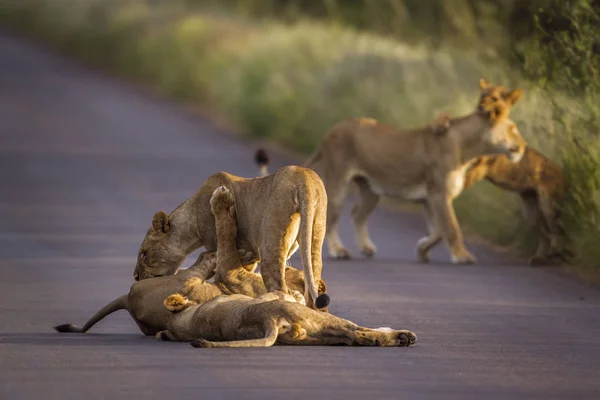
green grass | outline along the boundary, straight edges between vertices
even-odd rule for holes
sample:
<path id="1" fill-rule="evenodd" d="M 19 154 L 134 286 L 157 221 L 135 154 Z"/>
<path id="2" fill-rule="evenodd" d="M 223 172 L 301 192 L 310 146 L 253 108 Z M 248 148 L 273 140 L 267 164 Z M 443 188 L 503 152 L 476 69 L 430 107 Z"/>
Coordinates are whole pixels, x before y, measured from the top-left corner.
<path id="1" fill-rule="evenodd" d="M 199 104 L 233 123 L 238 130 L 252 137 L 273 140 L 301 152 L 311 152 L 330 126 L 341 119 L 353 116 L 368 116 L 406 128 L 425 125 L 441 110 L 457 116 L 471 112 L 478 98 L 479 77 L 510 87 L 522 86 L 526 93 L 513 109 L 512 116 L 530 144 L 560 162 L 565 161 L 568 176 L 580 190 L 570 201 L 568 229 L 578 256 L 575 262 L 589 269 L 600 269 L 600 251 L 595 243 L 600 237 L 597 222 L 588 220 L 599 208 L 598 187 L 592 185 L 586 165 L 593 165 L 599 147 L 597 137 L 586 137 L 586 147 L 592 151 L 591 158 L 584 160 L 569 140 L 579 127 L 576 123 L 589 111 L 573 98 L 536 89 L 502 61 L 481 63 L 479 54 L 447 49 L 436 50 L 404 44 L 396 41 L 327 24 L 304 21 L 286 25 L 271 21 L 254 21 L 191 8 L 187 3 L 173 2 L 117 1 L 18 0 L 4 3 L 0 15 L 3 22 L 55 47 L 124 76 L 149 83 L 166 95 Z M 519 251 L 530 252 L 533 244 L 527 233 L 518 233 L 522 226 L 518 198 L 483 181 L 466 191 L 455 203 L 459 219 L 464 227 L 500 245 L 516 245 Z"/>

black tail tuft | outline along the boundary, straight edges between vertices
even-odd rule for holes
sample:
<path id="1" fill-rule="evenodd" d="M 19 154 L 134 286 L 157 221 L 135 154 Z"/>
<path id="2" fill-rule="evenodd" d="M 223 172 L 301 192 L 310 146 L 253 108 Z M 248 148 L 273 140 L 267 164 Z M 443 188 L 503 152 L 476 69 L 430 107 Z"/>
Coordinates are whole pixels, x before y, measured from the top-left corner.
<path id="1" fill-rule="evenodd" d="M 62 324 L 54 327 L 54 328 L 57 332 L 64 333 L 81 333 L 81 329 L 71 324 Z"/>
<path id="2" fill-rule="evenodd" d="M 260 166 L 264 166 L 268 165 L 269 161 L 269 158 L 267 153 L 264 149 L 260 148 L 256 151 L 255 156 L 255 162 Z"/>
<path id="3" fill-rule="evenodd" d="M 321 309 L 325 308 L 329 305 L 330 301 L 330 297 L 326 294 L 320 294 L 315 301 L 315 306 L 317 309 Z"/>

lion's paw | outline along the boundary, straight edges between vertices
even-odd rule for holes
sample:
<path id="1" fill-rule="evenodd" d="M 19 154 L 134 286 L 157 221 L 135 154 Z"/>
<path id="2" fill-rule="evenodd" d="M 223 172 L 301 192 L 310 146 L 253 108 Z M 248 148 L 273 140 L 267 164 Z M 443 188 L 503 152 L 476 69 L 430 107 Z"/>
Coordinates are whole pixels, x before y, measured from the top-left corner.
<path id="1" fill-rule="evenodd" d="M 170 339 L 166 331 L 165 330 L 157 332 L 155 336 L 156 340 L 161 341 L 170 341 Z"/>
<path id="2" fill-rule="evenodd" d="M 213 193 L 210 200 L 211 209 L 214 214 L 221 213 L 229 212 L 234 205 L 233 197 L 230 191 L 224 186 L 219 186 Z"/>
<path id="3" fill-rule="evenodd" d="M 299 324 L 297 323 L 293 323 L 290 327 L 290 332 L 289 334 L 292 339 L 297 340 L 302 340 L 306 338 L 307 337 L 307 333 L 305 329 Z"/>
<path id="4" fill-rule="evenodd" d="M 457 254 L 453 254 L 451 257 L 452 263 L 457 264 L 472 264 L 477 263 L 477 258 L 470 253 L 466 250 L 463 250 L 463 251 Z"/>
<path id="5" fill-rule="evenodd" d="M 351 259 L 351 253 L 346 249 L 342 247 L 339 248 L 335 250 L 330 250 L 329 254 L 331 258 L 338 260 L 347 260 Z"/>
<path id="6" fill-rule="evenodd" d="M 361 252 L 365 257 L 370 258 L 374 257 L 374 256 L 376 252 L 376 249 L 373 245 L 373 247 L 363 247 L 361 250 Z"/>
<path id="7" fill-rule="evenodd" d="M 420 239 L 419 238 L 415 251 L 418 259 L 420 263 L 429 263 L 430 259 L 429 254 L 429 250 L 426 249 L 425 246 L 426 243 L 429 242 L 429 237 L 424 237 Z"/>
<path id="8" fill-rule="evenodd" d="M 417 340 L 417 337 L 415 333 L 408 330 L 402 330 L 398 331 L 398 346 L 401 347 L 407 347 L 415 344 Z"/>

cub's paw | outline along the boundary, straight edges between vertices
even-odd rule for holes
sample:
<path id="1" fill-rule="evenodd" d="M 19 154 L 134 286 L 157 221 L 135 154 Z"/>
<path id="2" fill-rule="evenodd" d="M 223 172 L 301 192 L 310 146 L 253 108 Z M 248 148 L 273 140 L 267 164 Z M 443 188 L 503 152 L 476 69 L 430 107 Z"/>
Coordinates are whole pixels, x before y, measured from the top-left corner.
<path id="1" fill-rule="evenodd" d="M 289 334 L 292 340 L 302 340 L 306 338 L 307 337 L 307 333 L 306 331 L 301 325 L 297 323 L 293 323 L 292 325 L 291 323 L 290 330 Z"/>
<path id="2" fill-rule="evenodd" d="M 224 186 L 219 186 L 213 193 L 210 200 L 211 209 L 214 215 L 215 214 L 230 212 L 234 206 L 234 202 L 233 197 L 230 191 Z"/>
<path id="3" fill-rule="evenodd" d="M 294 290 L 290 290 L 291 297 L 292 296 L 295 300 L 295 302 L 306 306 L 306 301 L 304 295 L 302 294 L 298 291 Z"/>
<path id="4" fill-rule="evenodd" d="M 415 344 L 417 340 L 417 337 L 415 333 L 408 330 L 402 330 L 398 331 L 398 346 L 401 347 L 407 347 Z"/>
<path id="5" fill-rule="evenodd" d="M 208 348 L 212 347 L 211 343 L 208 341 L 204 339 L 195 339 L 190 342 L 191 346 L 195 348 Z"/>

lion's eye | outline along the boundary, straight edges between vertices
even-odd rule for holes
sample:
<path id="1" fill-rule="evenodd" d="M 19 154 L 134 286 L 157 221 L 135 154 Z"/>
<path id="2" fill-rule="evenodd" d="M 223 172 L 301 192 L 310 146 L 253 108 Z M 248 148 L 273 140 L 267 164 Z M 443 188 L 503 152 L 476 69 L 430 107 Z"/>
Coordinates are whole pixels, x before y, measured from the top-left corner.
<path id="1" fill-rule="evenodd" d="M 145 260 L 147 254 L 148 253 L 144 252 L 140 254 L 139 259 L 141 261 Z"/>

